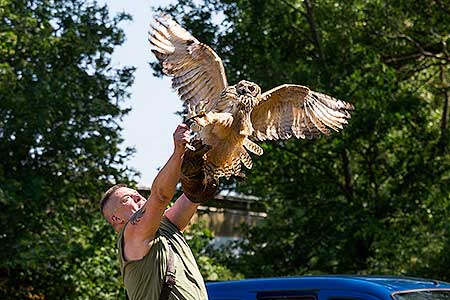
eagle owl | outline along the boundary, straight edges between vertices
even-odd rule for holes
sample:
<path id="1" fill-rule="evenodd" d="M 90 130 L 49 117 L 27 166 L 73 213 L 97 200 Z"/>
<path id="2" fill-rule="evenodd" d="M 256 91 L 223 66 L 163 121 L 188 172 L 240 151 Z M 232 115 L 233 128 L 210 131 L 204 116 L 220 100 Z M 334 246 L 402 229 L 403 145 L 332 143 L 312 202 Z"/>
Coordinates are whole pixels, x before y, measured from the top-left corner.
<path id="1" fill-rule="evenodd" d="M 343 128 L 350 116 L 349 111 L 354 109 L 353 105 L 321 93 L 315 92 L 304 86 L 292 84 L 284 84 L 262 93 L 260 87 L 255 83 L 243 80 L 234 85 L 228 85 L 224 68 L 220 57 L 208 46 L 202 43 L 168 16 L 157 16 L 149 34 L 149 39 L 153 52 L 161 65 L 163 73 L 172 77 L 172 85 L 182 99 L 187 110 L 187 117 L 195 120 L 191 127 L 204 144 L 211 146 L 211 150 L 204 155 L 206 177 L 216 180 L 220 177 L 240 176 L 242 163 L 248 169 L 252 168 L 252 160 L 248 151 L 260 156 L 264 150 L 250 139 L 260 141 L 269 140 L 288 139 L 292 137 L 312 139 L 322 134 L 329 135 L 331 129 L 337 131 Z"/>

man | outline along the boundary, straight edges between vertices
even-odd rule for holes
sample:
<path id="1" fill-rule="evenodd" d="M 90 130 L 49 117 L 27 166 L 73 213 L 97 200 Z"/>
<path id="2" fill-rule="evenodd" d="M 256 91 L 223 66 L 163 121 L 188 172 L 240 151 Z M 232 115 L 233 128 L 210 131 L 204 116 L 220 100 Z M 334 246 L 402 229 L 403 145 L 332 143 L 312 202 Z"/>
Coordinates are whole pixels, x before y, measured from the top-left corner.
<path id="1" fill-rule="evenodd" d="M 101 202 L 102 213 L 118 234 L 118 243 L 120 266 L 129 299 L 143 299 L 156 300 L 161 298 L 198 300 L 207 299 L 206 289 L 203 280 L 191 251 L 183 237 L 183 231 L 189 223 L 199 204 L 213 196 L 217 188 L 217 183 L 203 184 L 202 155 L 208 151 L 208 147 L 197 142 L 195 151 L 186 150 L 186 144 L 190 142 L 188 125 L 180 124 L 173 134 L 174 152 L 154 180 L 148 200 L 141 196 L 138 192 L 123 185 L 115 185 L 105 193 Z M 181 175 L 183 193 L 168 210 L 167 207 L 175 192 Z M 175 271 L 175 284 L 171 287 L 172 276 L 168 276 Z"/>

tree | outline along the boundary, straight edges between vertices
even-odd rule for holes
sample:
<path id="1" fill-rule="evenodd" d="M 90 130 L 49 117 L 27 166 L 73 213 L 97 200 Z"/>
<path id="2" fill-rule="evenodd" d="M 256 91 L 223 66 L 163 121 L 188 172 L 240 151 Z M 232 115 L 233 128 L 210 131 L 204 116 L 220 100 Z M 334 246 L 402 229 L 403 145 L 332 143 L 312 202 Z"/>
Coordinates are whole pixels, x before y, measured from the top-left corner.
<path id="1" fill-rule="evenodd" d="M 136 173 L 124 166 L 125 159 L 132 153 L 132 149 L 121 150 L 121 128 L 118 122 L 129 110 L 120 104 L 128 97 L 127 89 L 133 81 L 133 68 L 113 69 L 110 63 L 112 50 L 123 42 L 124 36 L 117 23 L 131 18 L 123 14 L 110 18 L 107 7 L 78 0 L 57 1 L 41 0 L 2 0 L 0 7 L 0 210 L 1 217 L 0 242 L 2 246 L 0 269 L 0 299 L 110 299 L 120 293 L 112 230 L 101 218 L 96 200 L 111 182 L 129 182 Z"/>
<path id="2" fill-rule="evenodd" d="M 284 83 L 302 84 L 354 103 L 357 108 L 348 127 L 340 134 L 314 141 L 293 140 L 264 144 L 265 155 L 255 158 L 255 163 L 245 182 L 238 185 L 239 191 L 258 196 L 267 204 L 268 218 L 258 226 L 245 231 L 245 240 L 239 246 L 242 251 L 239 257 L 231 256 L 228 266 L 251 277 L 296 274 L 325 273 L 376 273 L 405 274 L 450 279 L 438 261 L 449 261 L 448 242 L 450 159 L 448 149 L 448 45 L 449 27 L 448 8 L 441 1 L 417 2 L 403 1 L 269 0 L 265 1 L 249 0 L 229 1 L 221 0 L 189 1 L 181 1 L 165 10 L 183 23 L 202 41 L 211 45 L 223 60 L 231 85 L 241 79 L 256 81 L 265 90 Z"/>

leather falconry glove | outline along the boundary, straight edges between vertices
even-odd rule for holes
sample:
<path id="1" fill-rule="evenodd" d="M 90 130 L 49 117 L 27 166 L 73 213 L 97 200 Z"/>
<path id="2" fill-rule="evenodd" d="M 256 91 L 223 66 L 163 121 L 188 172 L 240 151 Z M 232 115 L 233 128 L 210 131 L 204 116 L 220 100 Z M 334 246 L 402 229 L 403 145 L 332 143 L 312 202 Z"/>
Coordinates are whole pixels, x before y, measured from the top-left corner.
<path id="1" fill-rule="evenodd" d="M 181 168 L 181 174 L 180 179 L 183 193 L 187 196 L 189 200 L 195 203 L 202 203 L 214 197 L 218 188 L 218 180 L 214 180 L 204 183 L 205 175 L 203 167 L 205 162 L 203 155 L 211 149 L 211 147 L 203 143 L 199 140 L 195 140 L 191 144 L 195 150 L 187 149 L 184 154 L 183 161 Z"/>

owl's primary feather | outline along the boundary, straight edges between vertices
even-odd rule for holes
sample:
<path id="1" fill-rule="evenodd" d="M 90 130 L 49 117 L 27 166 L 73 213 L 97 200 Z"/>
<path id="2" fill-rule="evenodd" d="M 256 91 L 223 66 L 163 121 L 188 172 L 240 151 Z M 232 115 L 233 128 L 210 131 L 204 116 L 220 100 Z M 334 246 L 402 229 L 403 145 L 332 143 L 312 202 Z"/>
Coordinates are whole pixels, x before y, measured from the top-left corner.
<path id="1" fill-rule="evenodd" d="M 203 117 L 196 118 L 197 137 L 212 148 L 205 156 L 205 175 L 215 178 L 237 176 L 241 173 L 241 164 L 250 169 L 253 164 L 248 151 L 258 155 L 263 155 L 263 149 L 248 138 L 262 141 L 269 140 L 288 139 L 292 137 L 308 139 L 330 134 L 330 129 L 340 131 L 350 117 L 349 111 L 354 109 L 353 105 L 324 94 L 312 91 L 308 87 L 291 84 L 281 85 L 261 94 L 261 89 L 256 83 L 241 81 L 235 85 L 228 86 L 222 61 L 210 47 L 200 42 L 168 16 L 160 16 L 155 18 L 156 25 L 152 28 L 149 38 L 153 52 L 161 64 L 165 75 L 173 76 L 172 85 L 177 91 L 186 106 L 188 113 L 187 117 L 194 117 L 201 114 Z"/>
<path id="2" fill-rule="evenodd" d="M 177 90 L 180 96 L 188 110 L 188 117 L 192 117 L 202 111 L 206 103 L 211 99 L 218 96 L 224 89 L 227 85 L 226 77 L 222 61 L 212 49 L 206 45 L 201 43 L 194 37 L 174 21 L 166 16 L 155 17 L 155 24 L 149 37 L 149 41 L 153 47 L 152 51 L 161 63 L 163 72 L 167 75 L 173 76 L 172 83 L 172 87 Z"/>

